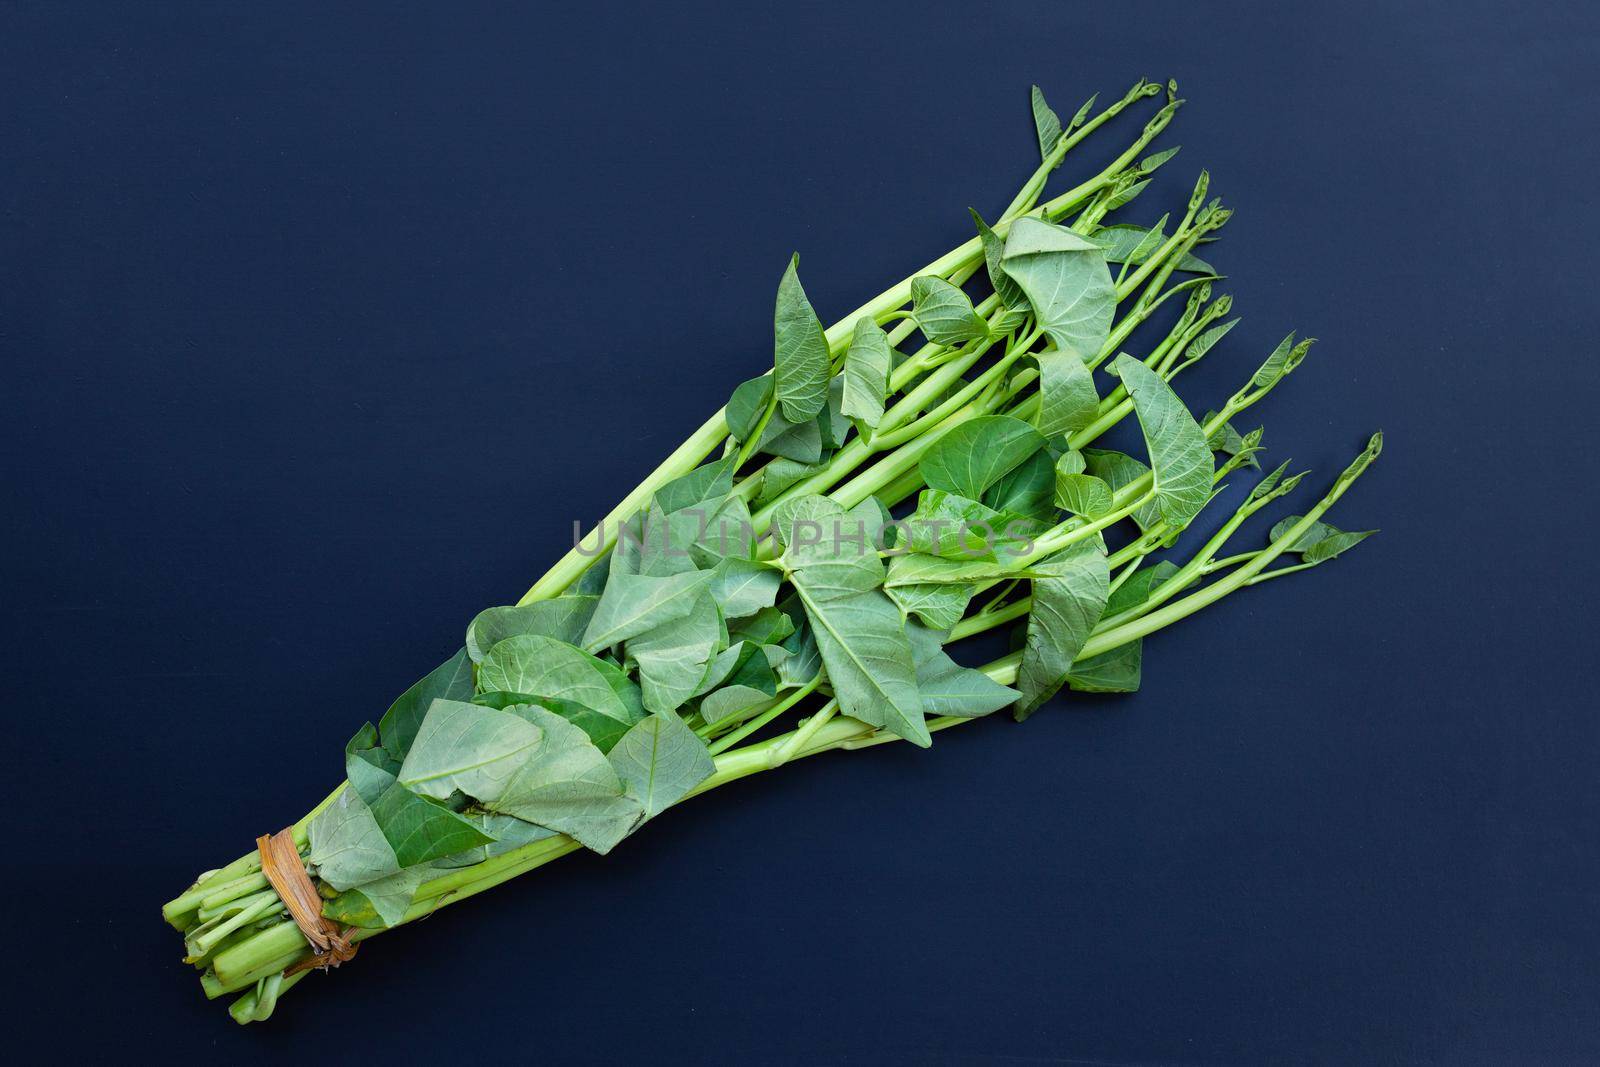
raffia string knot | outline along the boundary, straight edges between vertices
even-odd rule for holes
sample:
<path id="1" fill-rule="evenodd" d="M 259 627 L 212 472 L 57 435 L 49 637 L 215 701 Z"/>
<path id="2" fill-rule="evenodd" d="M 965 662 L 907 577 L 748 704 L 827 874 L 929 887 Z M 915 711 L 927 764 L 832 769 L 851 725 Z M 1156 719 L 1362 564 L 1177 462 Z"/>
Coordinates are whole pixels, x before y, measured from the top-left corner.
<path id="1" fill-rule="evenodd" d="M 287 908 L 294 921 L 314 950 L 313 956 L 290 967 L 283 973 L 287 976 L 312 968 L 330 969 L 353 958 L 359 946 L 352 941 L 353 927 L 342 929 L 321 914 L 322 901 L 300 857 L 290 829 L 285 829 L 273 835 L 258 837 L 256 842 L 262 859 L 262 871 Z"/>

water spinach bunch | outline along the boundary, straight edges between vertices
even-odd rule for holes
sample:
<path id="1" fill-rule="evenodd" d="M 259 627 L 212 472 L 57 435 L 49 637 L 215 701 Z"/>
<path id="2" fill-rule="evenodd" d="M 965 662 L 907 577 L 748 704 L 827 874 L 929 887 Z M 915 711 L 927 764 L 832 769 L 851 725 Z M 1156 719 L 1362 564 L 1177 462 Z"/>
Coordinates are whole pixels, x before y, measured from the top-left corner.
<path id="1" fill-rule="evenodd" d="M 605 854 L 675 803 L 809 756 L 900 741 L 927 747 L 935 734 L 1005 710 L 1022 721 L 1062 691 L 1129 692 L 1139 688 L 1144 638 L 1244 588 L 1324 564 L 1369 535 L 1331 526 L 1324 516 L 1380 453 L 1379 434 L 1306 508 L 1271 525 L 1262 548 L 1230 548 L 1245 521 L 1297 489 L 1306 474 L 1260 468 L 1262 430 L 1237 431 L 1235 421 L 1291 376 L 1312 344 L 1288 335 L 1216 409 L 1195 417 L 1172 386 L 1231 330 L 1230 301 L 1202 254 L 1230 218 L 1200 173 L 1183 214 L 1142 225 L 1120 220 L 1177 150 L 1149 151 L 1181 105 L 1174 86 L 1142 81 L 1099 112 L 1093 98 L 1064 122 L 1035 87 L 1031 99 L 1042 160 L 1009 204 L 955 249 L 825 327 L 807 297 L 794 258 L 777 284 L 773 365 L 747 382 L 516 603 L 488 609 L 469 622 L 462 647 L 355 734 L 344 750 L 345 781 L 290 830 L 289 853 L 309 874 L 324 921 L 355 945 L 582 848 Z M 204 875 L 164 907 L 209 998 L 230 996 L 239 1022 L 263 1021 L 321 957 L 268 879 L 259 849 Z M 1047 185 L 1064 158 L 1120 113 L 1143 105 L 1154 110 L 1139 134 L 1090 178 L 1047 198 Z M 1255 485 L 1203 543 L 1173 548 L 1229 478 L 1251 476 Z M 1014 632 L 1014 652 L 975 668 L 952 657 L 950 645 L 1004 627 Z M 1142 456 L 1104 447 L 1101 437 L 1131 416 L 1143 435 Z"/>

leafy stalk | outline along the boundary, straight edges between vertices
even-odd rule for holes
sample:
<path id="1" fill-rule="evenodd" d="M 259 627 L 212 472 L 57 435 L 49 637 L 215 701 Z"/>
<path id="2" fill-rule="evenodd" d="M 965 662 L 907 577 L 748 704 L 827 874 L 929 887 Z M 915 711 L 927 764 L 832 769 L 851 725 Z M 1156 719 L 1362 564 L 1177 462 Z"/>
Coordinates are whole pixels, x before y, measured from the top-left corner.
<path id="1" fill-rule="evenodd" d="M 462 651 L 421 680 L 346 746 L 346 782 L 291 829 L 300 855 L 326 900 L 324 913 L 360 941 L 458 902 L 585 846 L 604 853 L 672 804 L 807 756 L 904 740 L 927 746 L 934 734 L 1009 707 L 1021 720 L 1063 689 L 1137 689 L 1144 638 L 1243 588 L 1321 565 L 1370 535 L 1333 528 L 1322 519 L 1381 451 L 1379 435 L 1313 507 L 1274 526 L 1264 549 L 1224 554 L 1245 523 L 1301 482 L 1275 469 L 1184 563 L 1154 562 L 1218 496 L 1224 478 L 1257 461 L 1261 431 L 1239 434 L 1230 421 L 1265 398 L 1303 362 L 1311 342 L 1290 335 L 1219 411 L 1195 420 L 1170 384 L 1228 334 L 1231 297 L 1211 298 L 1219 275 L 1195 255 L 1229 220 L 1202 172 L 1174 229 L 1109 221 L 1136 199 L 1175 149 L 1140 157 L 1182 104 L 1174 89 L 1134 142 L 1093 177 L 1046 201 L 1044 187 L 1067 153 L 1117 114 L 1162 89 L 1144 80 L 1093 117 L 1093 99 L 1066 122 L 1033 90 L 1041 162 L 992 227 L 976 216 L 977 235 L 825 328 L 805 294 L 794 257 L 778 283 L 772 369 L 745 384 L 521 598 L 474 619 Z M 230 1010 L 240 1023 L 268 1019 L 311 951 L 251 853 L 207 874 L 164 907 L 209 997 L 241 993 Z M 981 668 L 962 667 L 945 647 L 1017 622 L 1021 649 Z M 1182 293 L 1181 311 L 1141 359 L 1122 351 L 1137 330 Z M 1147 460 L 1092 446 L 1129 416 L 1141 426 Z M 980 271 L 987 274 L 987 296 L 967 293 Z M 896 349 L 916 334 L 923 342 L 904 357 Z"/>

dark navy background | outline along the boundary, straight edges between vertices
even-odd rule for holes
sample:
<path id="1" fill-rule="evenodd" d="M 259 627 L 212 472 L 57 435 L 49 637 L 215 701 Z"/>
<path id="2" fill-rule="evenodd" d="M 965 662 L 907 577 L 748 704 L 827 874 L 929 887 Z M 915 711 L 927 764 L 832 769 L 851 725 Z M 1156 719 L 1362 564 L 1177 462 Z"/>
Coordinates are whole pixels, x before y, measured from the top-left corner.
<path id="1" fill-rule="evenodd" d="M 0 17 L 0 331 L 7 782 L 8 1018 L 63 1055 L 142 1052 L 199 1062 L 390 1056 L 552 1062 L 1593 1062 L 1600 1057 L 1600 737 L 1593 686 L 1596 137 L 1600 13 L 1591 5 L 1456 2 L 1401 5 L 1016 4 L 362 6 L 5 4 Z M 1196 407 L 1221 400 L 1289 327 L 1322 337 L 1305 367 L 1259 411 L 1272 449 L 1332 475 L 1379 425 L 1390 447 L 1334 518 L 1385 532 L 1330 567 L 1250 591 L 1148 642 L 1143 692 L 943 734 L 930 753 L 893 747 L 809 761 L 673 811 L 605 860 L 582 855 L 366 947 L 356 964 L 289 993 L 272 1024 L 241 1030 L 204 1000 L 157 908 L 193 875 L 302 813 L 338 779 L 343 741 L 453 647 L 476 609 L 515 598 L 570 542 L 572 518 L 596 518 L 770 356 L 771 294 L 790 250 L 827 321 L 969 235 L 968 204 L 997 213 L 1035 162 L 1028 83 L 1069 113 L 1093 90 L 1112 98 L 1140 75 L 1178 78 L 1189 101 L 1163 142 L 1185 147 L 1131 217 L 1178 205 L 1201 165 L 1238 214 L 1213 252 L 1246 321 L 1182 387 Z M 1089 141 L 1067 170 L 1086 175 L 1135 134 L 1144 112 Z"/>

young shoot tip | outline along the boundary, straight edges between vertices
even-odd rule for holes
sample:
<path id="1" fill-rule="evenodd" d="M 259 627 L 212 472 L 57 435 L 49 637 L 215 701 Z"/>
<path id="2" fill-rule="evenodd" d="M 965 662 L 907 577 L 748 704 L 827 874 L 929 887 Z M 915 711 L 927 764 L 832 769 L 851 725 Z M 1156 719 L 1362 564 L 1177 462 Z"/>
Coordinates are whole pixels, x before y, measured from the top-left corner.
<path id="1" fill-rule="evenodd" d="M 1285 495 L 1293 491 L 1307 477 L 1313 472 L 1309 468 L 1284 478 L 1277 489 L 1277 495 Z"/>
<path id="2" fill-rule="evenodd" d="M 1169 124 L 1176 111 L 1184 101 L 1180 100 L 1168 102 L 1147 124 L 1145 130 L 1145 137 L 1154 137 Z"/>
<path id="3" fill-rule="evenodd" d="M 1277 467 L 1264 475 L 1252 489 L 1243 507 L 1253 512 L 1286 491 L 1280 483 L 1292 460 L 1286 460 Z"/>
<path id="4" fill-rule="evenodd" d="M 1340 476 L 1337 484 L 1341 486 L 1346 485 L 1360 476 L 1381 453 L 1383 445 L 1383 435 L 1381 430 L 1372 435 L 1365 449 L 1357 456 Z"/>
<path id="5" fill-rule="evenodd" d="M 1317 339 L 1313 337 L 1303 339 L 1291 349 L 1285 363 L 1283 373 L 1286 375 L 1293 372 L 1304 360 L 1310 349 Z"/>
<path id="6" fill-rule="evenodd" d="M 1143 97 L 1153 96 L 1161 92 L 1161 85 L 1144 78 L 1140 78 L 1125 96 L 1124 100 L 1130 103 Z"/>

